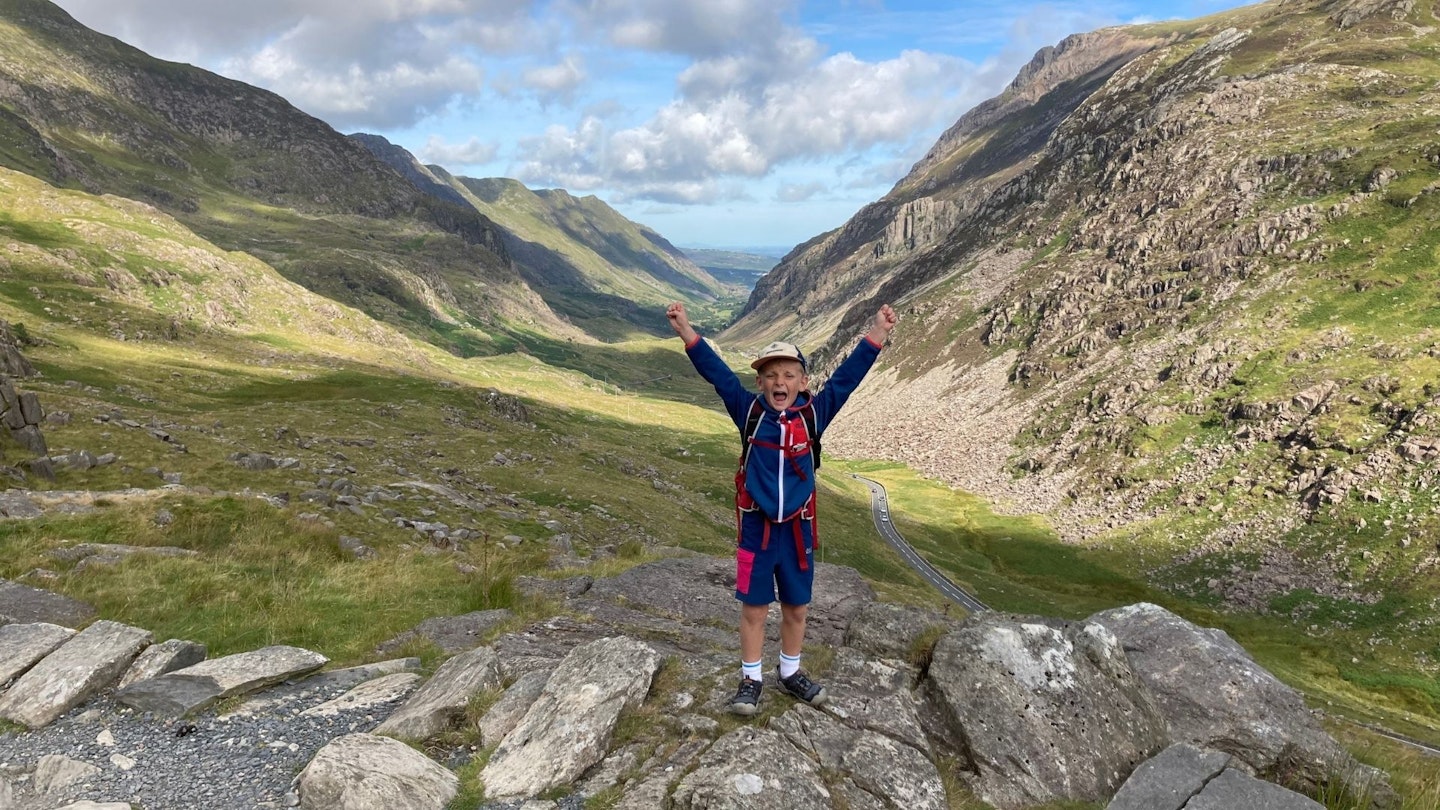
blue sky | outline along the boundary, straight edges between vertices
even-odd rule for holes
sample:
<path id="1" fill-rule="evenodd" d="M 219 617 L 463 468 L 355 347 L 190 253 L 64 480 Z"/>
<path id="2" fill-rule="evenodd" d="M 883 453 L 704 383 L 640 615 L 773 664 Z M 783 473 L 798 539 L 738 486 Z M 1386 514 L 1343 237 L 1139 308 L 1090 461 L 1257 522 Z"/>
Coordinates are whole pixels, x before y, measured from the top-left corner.
<path id="1" fill-rule="evenodd" d="M 1119 24 L 1204 16 L 1244 4 L 1230 0 L 1095 0 L 1091 2 L 922 2 L 918 0 L 707 0 L 246 0 L 240 3 L 197 0 L 57 0 L 78 21 L 165 59 L 187 62 L 275 92 L 341 131 L 380 133 L 428 162 L 469 177 L 514 177 L 532 188 L 564 188 L 577 195 L 594 195 L 679 245 L 713 247 L 792 246 L 840 225 L 864 205 L 884 195 L 964 111 L 1001 91 L 1037 50 L 1073 33 Z"/>

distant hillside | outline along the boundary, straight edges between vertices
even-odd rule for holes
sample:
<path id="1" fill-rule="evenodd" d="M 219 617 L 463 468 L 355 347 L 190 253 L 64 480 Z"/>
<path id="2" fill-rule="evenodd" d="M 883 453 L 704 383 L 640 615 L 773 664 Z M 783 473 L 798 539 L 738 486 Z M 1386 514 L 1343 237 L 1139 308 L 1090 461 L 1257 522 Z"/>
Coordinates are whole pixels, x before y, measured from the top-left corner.
<path id="1" fill-rule="evenodd" d="M 750 349 L 781 336 L 801 341 L 823 371 L 844 355 L 880 301 L 894 301 L 903 317 L 893 345 L 826 437 L 826 451 L 897 460 L 1021 512 L 1045 512 L 1070 540 L 1114 549 L 1170 590 L 1224 605 L 1362 627 L 1403 662 L 1434 656 L 1433 594 L 1440 585 L 1440 306 L 1440 144 L 1440 36 L 1434 0 L 1288 0 L 1243 8 L 1194 21 L 1130 26 L 1077 35 L 1039 53 L 1004 93 L 965 115 L 891 191 L 835 231 L 817 236 L 760 281 L 741 319 L 721 339 Z"/>
<path id="2" fill-rule="evenodd" d="M 664 320 L 657 317 L 658 308 L 671 300 L 684 300 L 703 316 L 736 307 L 748 286 L 718 280 L 691 261 L 656 232 L 628 220 L 596 197 L 575 198 L 563 190 L 532 191 L 517 181 L 501 178 L 477 179 L 454 176 L 441 166 L 424 166 L 406 150 L 377 135 L 359 134 L 351 136 L 425 193 L 443 201 L 470 206 L 501 226 L 502 241 L 517 270 L 557 313 L 594 336 L 620 340 L 638 330 L 654 334 L 669 332 Z"/>
<path id="3" fill-rule="evenodd" d="M 515 272 L 496 227 L 472 208 L 425 194 L 358 144 L 273 94 L 185 65 L 161 61 L 82 26 L 47 0 L 0 0 L 0 160 L 0 164 L 61 186 L 145 201 L 167 212 L 213 244 L 261 258 L 292 280 L 459 353 L 492 352 L 513 344 L 506 333 L 539 328 L 558 335 L 580 334 L 555 316 Z"/>
<path id="4" fill-rule="evenodd" d="M 753 289 L 760 278 L 775 266 L 784 255 L 784 251 L 772 255 L 733 250 L 697 248 L 680 248 L 689 258 L 716 278 L 727 283 L 740 285 L 749 290 Z"/>

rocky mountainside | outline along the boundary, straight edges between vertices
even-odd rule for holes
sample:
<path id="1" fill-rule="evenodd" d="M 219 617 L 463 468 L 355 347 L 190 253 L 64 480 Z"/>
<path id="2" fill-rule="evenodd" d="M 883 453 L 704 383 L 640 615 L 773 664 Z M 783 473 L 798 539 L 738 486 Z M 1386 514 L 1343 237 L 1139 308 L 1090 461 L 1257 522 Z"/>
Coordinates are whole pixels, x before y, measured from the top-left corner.
<path id="1" fill-rule="evenodd" d="M 742 317 L 721 339 L 750 347 L 786 335 L 810 347 L 822 368 L 842 357 L 879 301 L 896 302 L 903 319 L 881 375 L 872 375 L 827 438 L 826 450 L 899 460 L 1021 512 L 1047 513 L 1067 538 L 1099 544 L 1165 545 L 1180 554 L 1154 576 L 1187 593 L 1266 611 L 1277 598 L 1301 614 L 1333 599 L 1375 602 L 1381 592 L 1423 595 L 1439 575 L 1436 456 L 1440 454 L 1440 322 L 1436 318 L 1440 151 L 1435 144 L 1440 20 L 1433 0 L 1281 0 L 1192 21 L 1122 27 L 1073 37 L 1039 54 L 1003 94 L 963 117 L 889 194 L 837 230 L 804 243 L 759 284 Z"/>
<path id="2" fill-rule="evenodd" d="M 56 185 L 141 200 L 166 212 L 215 245 L 253 254 L 304 286 L 460 353 L 484 351 L 514 322 L 573 337 L 578 332 L 555 317 L 515 271 L 496 226 L 469 206 L 424 193 L 362 146 L 272 94 L 189 66 L 157 60 L 120 42 L 88 30 L 47 0 L 2 0 L 0 10 L 0 164 Z M 484 336 L 455 337 L 466 326 Z"/>
<path id="3" fill-rule="evenodd" d="M 761 714 L 738 724 L 723 711 L 736 677 L 729 636 L 715 625 L 733 618 L 725 560 L 689 554 L 642 565 L 615 576 L 523 581 L 527 592 L 563 603 L 564 615 L 502 633 L 511 615 L 505 609 L 429 619 L 408 633 L 444 645 L 448 658 L 426 678 L 415 672 L 420 660 L 389 658 L 315 674 L 329 659 L 308 649 L 278 645 L 207 659 L 206 647 L 177 638 L 159 643 L 143 628 L 101 619 L 78 632 L 59 623 L 85 613 L 85 605 L 0 579 L 0 608 L 18 615 L 15 623 L 0 622 L 0 717 L 20 726 L 0 734 L 0 799 L 17 810 L 45 810 L 76 801 L 114 802 L 115 810 L 278 807 L 431 810 L 465 805 L 483 787 L 486 809 L 603 806 L 628 809 L 691 808 L 942 810 L 975 800 L 1006 810 L 1065 802 L 1107 803 L 1111 810 L 1181 810 L 1182 806 L 1319 810 L 1322 804 L 1267 780 L 1277 776 L 1301 791 L 1362 795 L 1385 807 L 1397 800 L 1382 773 L 1359 764 L 1325 732 L 1298 695 L 1261 668 L 1224 633 L 1196 626 L 1152 603 L 1116 608 L 1074 623 L 1036 616 L 980 614 L 965 621 L 879 602 L 855 570 L 819 564 L 822 624 L 812 629 L 833 655 L 826 666 L 830 698 L 818 707 L 798 704 L 767 682 Z M 770 621 L 770 644 L 778 643 L 778 621 Z"/>
<path id="4" fill-rule="evenodd" d="M 669 329 L 657 321 L 656 311 L 672 300 L 684 300 L 702 314 L 739 303 L 743 290 L 733 285 L 722 284 L 653 230 L 628 220 L 595 196 L 576 198 L 563 190 L 530 190 L 517 181 L 503 178 L 478 179 L 454 176 L 442 167 L 421 165 L 408 151 L 374 135 L 355 135 L 359 141 L 426 193 L 471 207 L 500 226 L 504 247 L 523 277 L 555 311 L 593 335 L 621 337 L 638 329 L 650 332 Z"/>

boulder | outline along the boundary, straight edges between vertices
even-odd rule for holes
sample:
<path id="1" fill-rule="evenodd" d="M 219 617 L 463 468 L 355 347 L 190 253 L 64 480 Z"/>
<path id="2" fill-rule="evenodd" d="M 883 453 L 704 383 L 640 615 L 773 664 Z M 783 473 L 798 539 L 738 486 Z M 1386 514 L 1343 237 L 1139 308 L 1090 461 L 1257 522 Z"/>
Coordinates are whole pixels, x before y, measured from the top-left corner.
<path id="1" fill-rule="evenodd" d="M 1314 800 L 1278 785 L 1258 779 L 1231 767 L 1208 783 L 1201 792 L 1184 805 L 1185 810 L 1235 810 L 1239 808 L 1263 808 L 1267 810 L 1325 810 L 1325 806 Z"/>
<path id="2" fill-rule="evenodd" d="M 523 675 L 508 687 L 498 701 L 492 705 L 479 722 L 483 746 L 496 746 L 519 722 L 538 698 L 550 676 L 548 671 L 534 671 Z"/>
<path id="3" fill-rule="evenodd" d="M 111 686 L 151 640 L 151 632 L 106 620 L 99 620 L 69 639 L 27 671 L 0 698 L 0 716 L 36 729 L 45 725 L 102 689 Z"/>
<path id="4" fill-rule="evenodd" d="M 301 809 L 306 810 L 443 810 L 458 793 L 459 780 L 453 773 L 402 742 L 384 737 L 360 733 L 338 737 L 319 750 L 297 779 Z"/>
<path id="5" fill-rule="evenodd" d="M 318 669 L 330 660 L 321 654 L 292 646 L 276 645 L 206 661 L 146 680 L 138 681 L 115 693 L 116 700 L 127 705 L 162 716 L 179 717 L 209 706 L 222 699 L 248 693 Z"/>
<path id="6" fill-rule="evenodd" d="M 1123 644 L 1126 656 L 1156 702 L 1168 727 L 1170 740 L 1225 752 L 1258 774 L 1289 770 L 1313 785 L 1321 785 L 1338 773 L 1349 773 L 1357 767 L 1353 759 L 1321 726 L 1305 705 L 1302 696 L 1256 663 L 1247 652 L 1221 629 L 1199 627 L 1156 604 L 1142 603 L 1097 613 L 1089 620 L 1107 627 Z"/>
<path id="7" fill-rule="evenodd" d="M 952 746 L 970 756 L 969 782 L 978 797 L 1002 810 L 1059 801 L 1104 801 L 1111 797 L 1136 766 L 1166 747 L 1165 724 L 1150 696 L 1132 670 L 1116 637 L 1101 624 L 998 614 L 979 614 L 936 643 L 925 690 Z"/>
<path id="8" fill-rule="evenodd" d="M 367 709 L 397 701 L 411 693 L 418 685 L 422 678 L 418 673 L 402 672 L 383 676 L 360 684 L 338 697 L 302 711 L 300 716 L 331 716 L 347 710 Z"/>
<path id="9" fill-rule="evenodd" d="M 449 729 L 464 712 L 471 698 L 482 691 L 499 687 L 501 680 L 497 655 L 491 647 L 481 647 L 453 657 L 442 664 L 425 684 L 375 729 L 374 733 L 409 739 L 423 740 Z"/>
<path id="10" fill-rule="evenodd" d="M 953 628 L 960 623 L 936 612 L 883 602 L 873 602 L 863 606 L 848 627 L 843 640 L 846 646 L 854 647 L 876 657 L 909 661 L 923 637 L 937 628 Z"/>
<path id="11" fill-rule="evenodd" d="M 490 798 L 536 795 L 557 786 L 569 784 L 603 757 L 622 709 L 637 707 L 645 698 L 662 659 L 648 645 L 631 638 L 616 637 L 599 640 L 574 649 L 552 673 L 538 698 L 514 729 L 505 736 L 479 776 Z"/>

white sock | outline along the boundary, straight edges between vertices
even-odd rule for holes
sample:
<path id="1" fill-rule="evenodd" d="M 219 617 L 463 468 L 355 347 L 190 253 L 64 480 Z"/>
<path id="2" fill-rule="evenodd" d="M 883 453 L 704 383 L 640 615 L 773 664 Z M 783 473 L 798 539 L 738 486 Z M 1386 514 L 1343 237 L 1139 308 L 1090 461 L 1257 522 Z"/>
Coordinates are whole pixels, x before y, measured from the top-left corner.
<path id="1" fill-rule="evenodd" d="M 742 661 L 742 676 L 747 679 L 758 681 L 763 680 L 762 663 L 761 659 L 754 662 L 746 662 Z"/>
<path id="2" fill-rule="evenodd" d="M 782 678 L 788 678 L 800 669 L 800 663 L 801 659 L 799 655 L 794 656 L 790 656 L 782 652 L 779 661 L 779 676 Z"/>

